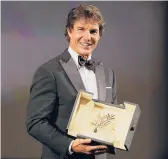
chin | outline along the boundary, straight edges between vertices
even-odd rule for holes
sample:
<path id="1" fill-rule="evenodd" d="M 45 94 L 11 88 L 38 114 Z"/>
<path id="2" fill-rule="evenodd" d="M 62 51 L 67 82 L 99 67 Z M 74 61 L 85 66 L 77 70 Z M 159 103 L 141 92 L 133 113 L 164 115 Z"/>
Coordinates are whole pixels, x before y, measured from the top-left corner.
<path id="1" fill-rule="evenodd" d="M 89 49 L 81 49 L 80 51 L 82 54 L 89 55 L 91 54 L 93 50 L 91 49 L 87 50 Z"/>

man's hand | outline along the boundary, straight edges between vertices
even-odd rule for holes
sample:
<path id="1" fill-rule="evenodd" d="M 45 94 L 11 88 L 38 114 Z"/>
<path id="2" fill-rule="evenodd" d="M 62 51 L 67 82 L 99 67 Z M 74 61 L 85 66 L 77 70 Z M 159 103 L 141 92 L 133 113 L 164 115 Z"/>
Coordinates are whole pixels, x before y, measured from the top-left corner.
<path id="1" fill-rule="evenodd" d="M 98 145 L 94 146 L 88 145 L 91 143 L 91 139 L 75 139 L 72 144 L 72 148 L 71 146 L 73 152 L 80 153 L 90 154 L 99 153 L 103 153 L 107 151 L 107 146 L 103 145 Z"/>

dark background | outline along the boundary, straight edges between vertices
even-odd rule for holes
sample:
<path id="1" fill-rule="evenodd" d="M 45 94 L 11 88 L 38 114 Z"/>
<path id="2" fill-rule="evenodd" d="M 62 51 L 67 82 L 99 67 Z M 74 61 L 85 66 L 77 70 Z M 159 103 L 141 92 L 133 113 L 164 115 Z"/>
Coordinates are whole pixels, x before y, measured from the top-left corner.
<path id="1" fill-rule="evenodd" d="M 166 44 L 168 40 L 168 26 L 166 13 L 168 9 L 165 2 L 52 2 L 20 2 L 7 2 L 1 2 L 1 60 L 2 63 L 1 78 L 1 152 L 2 158 L 40 158 L 41 152 L 41 144 L 28 135 L 26 131 L 26 111 L 29 93 L 29 89 L 34 72 L 40 65 L 59 54 L 67 48 L 68 44 L 64 36 L 64 28 L 67 15 L 71 8 L 75 7 L 80 4 L 91 4 L 95 5 L 101 10 L 106 22 L 106 26 L 104 34 L 96 50 L 94 51 L 93 56 L 104 62 L 111 68 L 115 70 L 117 77 L 119 103 L 126 101 L 138 103 L 142 111 L 141 116 L 130 151 L 126 152 L 118 150 L 115 159 L 164 159 L 168 158 L 167 145 L 167 124 L 166 122 L 168 109 L 167 108 L 168 100 L 165 98 L 168 92 L 166 80 L 168 80 L 168 54 L 167 56 L 168 48 Z"/>

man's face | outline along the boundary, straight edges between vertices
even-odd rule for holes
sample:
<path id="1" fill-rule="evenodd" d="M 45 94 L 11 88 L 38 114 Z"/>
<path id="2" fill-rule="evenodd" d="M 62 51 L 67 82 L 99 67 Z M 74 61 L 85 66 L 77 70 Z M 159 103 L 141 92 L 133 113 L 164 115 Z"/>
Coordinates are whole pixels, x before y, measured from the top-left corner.
<path id="1" fill-rule="evenodd" d="M 71 48 L 79 54 L 86 58 L 91 54 L 96 47 L 100 38 L 99 30 L 99 26 L 97 22 L 90 20 L 80 19 L 75 22 L 73 28 L 69 30 L 68 29 L 68 34 L 70 38 L 70 44 Z"/>

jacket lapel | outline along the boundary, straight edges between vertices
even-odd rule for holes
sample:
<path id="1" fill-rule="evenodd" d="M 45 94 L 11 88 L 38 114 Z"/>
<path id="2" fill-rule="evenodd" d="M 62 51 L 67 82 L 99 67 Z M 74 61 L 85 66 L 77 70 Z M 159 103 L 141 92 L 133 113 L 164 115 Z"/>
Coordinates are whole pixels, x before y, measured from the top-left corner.
<path id="1" fill-rule="evenodd" d="M 66 73 L 69 79 L 75 88 L 77 92 L 81 89 L 84 90 L 85 90 L 85 88 L 80 75 L 75 63 L 71 57 L 71 56 L 67 50 L 67 48 L 63 53 L 60 60 L 59 59 L 60 63 L 64 69 L 64 70 Z"/>
<path id="2" fill-rule="evenodd" d="M 98 95 L 98 100 L 103 101 L 105 101 L 106 97 L 106 89 L 105 74 L 103 64 L 99 62 L 99 63 L 96 64 L 96 67 L 95 71 L 97 83 Z"/>

